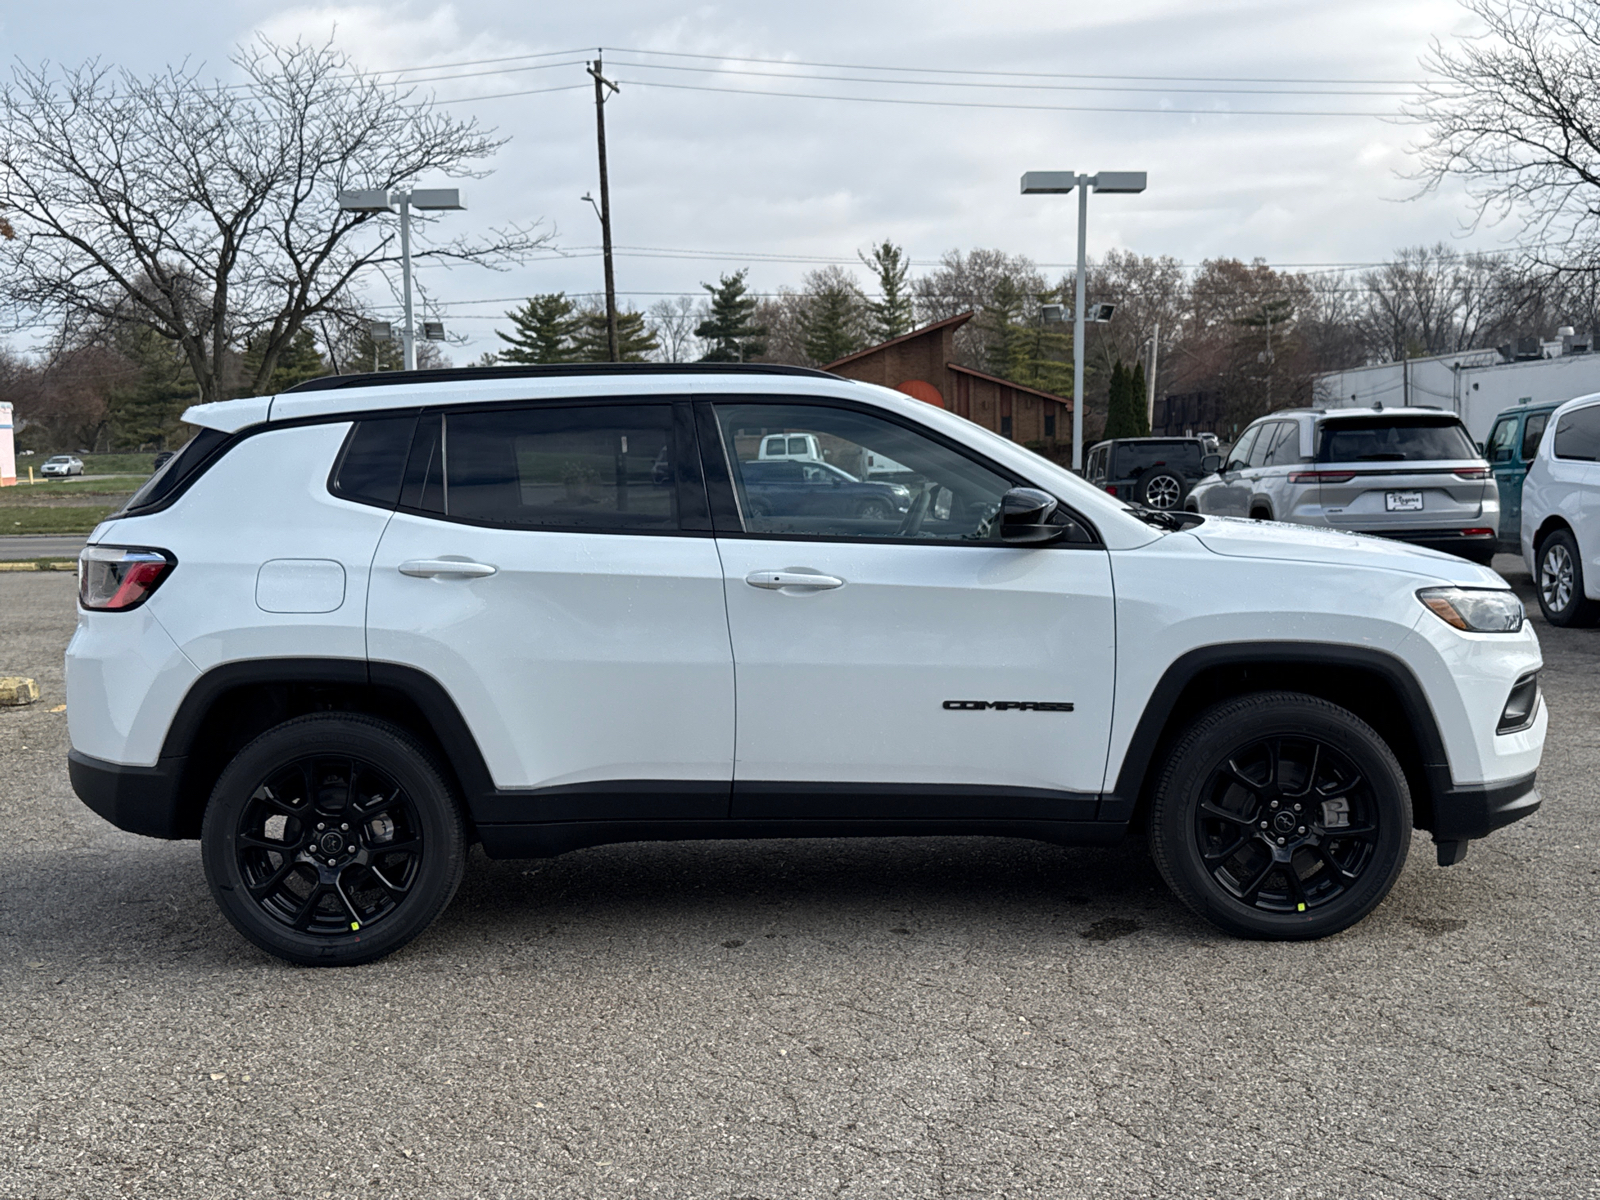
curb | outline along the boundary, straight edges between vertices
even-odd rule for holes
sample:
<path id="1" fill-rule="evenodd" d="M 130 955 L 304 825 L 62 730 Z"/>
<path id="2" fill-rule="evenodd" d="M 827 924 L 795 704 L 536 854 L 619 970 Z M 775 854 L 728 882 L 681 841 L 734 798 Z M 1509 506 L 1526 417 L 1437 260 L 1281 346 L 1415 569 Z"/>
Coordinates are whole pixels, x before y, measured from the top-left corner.
<path id="1" fill-rule="evenodd" d="M 39 560 L 28 561 L 0 561 L 0 572 L 39 571 L 76 571 L 77 564 L 76 560 L 55 561 Z"/>

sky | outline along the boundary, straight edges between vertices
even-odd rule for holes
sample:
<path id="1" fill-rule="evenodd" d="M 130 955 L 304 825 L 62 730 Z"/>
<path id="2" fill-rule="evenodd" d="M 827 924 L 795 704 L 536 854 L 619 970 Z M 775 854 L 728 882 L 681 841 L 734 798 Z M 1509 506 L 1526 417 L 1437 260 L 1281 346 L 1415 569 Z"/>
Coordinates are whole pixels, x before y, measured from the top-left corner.
<path id="1" fill-rule="evenodd" d="M 489 0 L 317 5 L 208 0 L 63 0 L 0 8 L 0 51 L 16 61 L 74 64 L 93 57 L 143 74 L 186 59 L 226 82 L 237 78 L 228 55 L 249 38 L 330 40 L 370 70 L 411 70 L 419 88 L 508 138 L 487 178 L 464 181 L 468 211 L 446 215 L 450 233 L 539 220 L 562 252 L 507 271 L 426 268 L 421 283 L 459 344 L 448 350 L 459 364 L 495 346 L 492 329 L 518 297 L 541 292 L 593 293 L 602 287 L 598 219 L 582 195 L 597 188 L 593 92 L 581 62 L 604 46 L 607 74 L 622 86 L 606 108 L 617 283 L 623 303 L 642 308 L 744 266 L 756 293 L 791 285 L 820 261 L 853 262 L 856 251 L 889 238 L 927 265 L 952 248 L 995 247 L 1065 269 L 1075 254 L 1076 197 L 1019 195 L 1024 170 L 1146 170 L 1146 193 L 1090 197 L 1089 254 L 1120 248 L 1196 264 L 1209 257 L 1260 258 L 1277 265 L 1373 264 L 1403 246 L 1440 241 L 1480 250 L 1516 244 L 1516 227 L 1468 230 L 1469 209 L 1455 188 L 1415 199 L 1408 150 L 1421 131 L 1393 119 L 1433 37 L 1447 42 L 1474 27 L 1456 0 L 1121 0 L 1116 4 L 1031 0 L 815 0 L 792 4 Z"/>

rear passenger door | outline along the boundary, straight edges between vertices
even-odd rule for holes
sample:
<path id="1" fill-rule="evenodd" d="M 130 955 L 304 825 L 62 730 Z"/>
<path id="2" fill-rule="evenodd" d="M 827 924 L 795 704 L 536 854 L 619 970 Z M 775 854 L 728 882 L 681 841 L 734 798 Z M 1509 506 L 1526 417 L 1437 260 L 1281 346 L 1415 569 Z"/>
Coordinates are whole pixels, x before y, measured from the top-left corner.
<path id="1" fill-rule="evenodd" d="M 720 566 L 709 523 L 688 405 L 629 401 L 445 410 L 423 414 L 411 452 L 399 508 L 382 537 L 372 569 L 367 642 L 376 682 L 386 662 L 420 668 L 444 686 L 470 725 L 497 788 L 526 792 L 502 797 L 477 815 L 503 821 L 726 816 L 733 752 L 733 673 Z"/>

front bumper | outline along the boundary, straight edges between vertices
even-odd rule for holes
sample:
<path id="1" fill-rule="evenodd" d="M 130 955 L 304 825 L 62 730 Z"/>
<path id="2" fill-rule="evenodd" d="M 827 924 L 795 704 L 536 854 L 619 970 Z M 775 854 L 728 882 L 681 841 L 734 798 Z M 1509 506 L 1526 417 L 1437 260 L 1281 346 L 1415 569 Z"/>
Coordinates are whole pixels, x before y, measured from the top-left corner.
<path id="1" fill-rule="evenodd" d="M 1437 795 L 1434 802 L 1433 835 L 1439 843 L 1474 840 L 1532 814 L 1541 806 L 1542 797 L 1536 786 L 1536 773 L 1531 772 L 1524 776 L 1497 783 L 1453 787 Z"/>

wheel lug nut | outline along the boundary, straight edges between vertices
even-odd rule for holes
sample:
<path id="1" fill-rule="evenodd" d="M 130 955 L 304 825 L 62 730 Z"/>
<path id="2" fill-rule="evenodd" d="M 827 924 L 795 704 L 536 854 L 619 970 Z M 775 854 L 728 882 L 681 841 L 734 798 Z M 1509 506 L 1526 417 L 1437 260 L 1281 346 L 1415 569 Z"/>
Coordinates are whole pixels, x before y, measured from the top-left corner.
<path id="1" fill-rule="evenodd" d="M 318 823 L 316 827 L 319 832 L 325 830 L 326 826 L 324 823 Z"/>
<path id="2" fill-rule="evenodd" d="M 1263 821 L 1259 823 L 1259 827 L 1262 829 L 1268 828 L 1268 822 Z"/>
<path id="3" fill-rule="evenodd" d="M 1297 834 L 1304 835 L 1306 832 L 1306 827 L 1302 826 L 1297 829 Z"/>
<path id="4" fill-rule="evenodd" d="M 1302 811 L 1302 805 L 1297 803 L 1292 807 L 1294 807 L 1294 811 L 1298 812 Z"/>
<path id="5" fill-rule="evenodd" d="M 1279 845 L 1284 845 L 1287 840 L 1283 837 L 1276 838 Z"/>
<path id="6" fill-rule="evenodd" d="M 345 824 L 341 824 L 340 829 L 343 831 L 349 831 L 349 826 L 346 822 Z"/>
<path id="7" fill-rule="evenodd" d="M 1275 809 L 1279 807 L 1279 802 L 1276 800 L 1274 800 L 1269 803 L 1271 808 Z"/>

